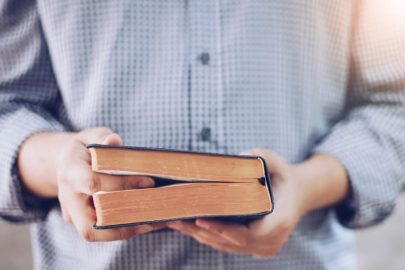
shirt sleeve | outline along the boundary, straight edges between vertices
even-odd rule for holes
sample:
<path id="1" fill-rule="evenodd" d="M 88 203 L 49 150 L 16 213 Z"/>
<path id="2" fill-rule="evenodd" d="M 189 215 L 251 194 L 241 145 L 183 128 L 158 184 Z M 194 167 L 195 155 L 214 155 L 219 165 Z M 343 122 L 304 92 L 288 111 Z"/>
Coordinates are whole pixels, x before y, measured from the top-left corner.
<path id="1" fill-rule="evenodd" d="M 54 78 L 48 53 L 39 21 L 34 1 L 10 1 L 1 1 L 0 8 L 0 217 L 6 220 L 18 222 L 28 222 L 44 219 L 51 205 L 50 201 L 37 198 L 26 190 L 23 186 L 17 170 L 16 161 L 21 144 L 33 133 L 44 131 L 63 131 L 64 127 L 58 120 L 57 116 L 61 111 L 61 98 Z"/>
<path id="2" fill-rule="evenodd" d="M 358 9 L 354 16 L 354 27 L 352 43 L 352 62 L 348 96 L 348 108 L 344 118 L 334 126 L 329 134 L 315 147 L 314 152 L 328 153 L 338 159 L 345 167 L 350 179 L 351 193 L 348 199 L 336 207 L 336 211 L 338 218 L 343 225 L 350 228 L 358 228 L 370 226 L 384 220 L 393 210 L 397 196 L 404 187 L 405 175 L 405 18 L 403 14 L 405 6 L 401 1 L 362 1 L 363 5 Z"/>

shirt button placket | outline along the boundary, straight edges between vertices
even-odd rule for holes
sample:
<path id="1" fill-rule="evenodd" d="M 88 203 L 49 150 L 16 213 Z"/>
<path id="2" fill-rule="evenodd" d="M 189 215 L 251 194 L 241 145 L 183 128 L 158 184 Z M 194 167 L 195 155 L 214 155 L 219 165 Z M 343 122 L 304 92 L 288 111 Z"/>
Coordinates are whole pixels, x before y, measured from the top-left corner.
<path id="1" fill-rule="evenodd" d="M 216 152 L 216 147 L 217 118 L 218 110 L 218 67 L 216 58 L 219 54 L 218 50 L 219 16 L 219 7 L 217 1 L 189 1 L 190 38 L 191 70 L 191 95 L 190 95 L 193 150 Z"/>

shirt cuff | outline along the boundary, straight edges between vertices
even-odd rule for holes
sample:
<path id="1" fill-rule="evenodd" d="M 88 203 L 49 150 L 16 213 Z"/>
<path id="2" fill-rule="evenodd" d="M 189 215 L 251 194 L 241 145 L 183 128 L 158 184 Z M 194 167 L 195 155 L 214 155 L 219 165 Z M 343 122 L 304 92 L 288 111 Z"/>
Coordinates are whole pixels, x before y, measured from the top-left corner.
<path id="1" fill-rule="evenodd" d="M 42 199 L 29 192 L 22 183 L 17 166 L 17 158 L 20 147 L 26 139 L 35 133 L 46 131 L 64 131 L 63 126 L 53 118 L 49 117 L 45 114 L 37 114 L 25 108 L 23 108 L 3 118 L 2 125 L 2 130 L 0 138 L 0 217 L 6 220 L 14 222 L 30 222 L 43 220 L 56 200 Z"/>
<path id="2" fill-rule="evenodd" d="M 370 136 L 367 129 L 364 129 L 355 124 L 342 126 L 337 126 L 323 141 L 314 148 L 313 153 L 323 153 L 328 154 L 340 161 L 347 171 L 350 183 L 350 192 L 348 198 L 335 207 L 338 220 L 344 226 L 350 228 L 361 228 L 370 226 L 381 222 L 392 212 L 395 206 L 395 201 L 399 188 L 396 180 L 395 169 L 392 167 L 395 162 L 390 150 L 381 148 Z"/>

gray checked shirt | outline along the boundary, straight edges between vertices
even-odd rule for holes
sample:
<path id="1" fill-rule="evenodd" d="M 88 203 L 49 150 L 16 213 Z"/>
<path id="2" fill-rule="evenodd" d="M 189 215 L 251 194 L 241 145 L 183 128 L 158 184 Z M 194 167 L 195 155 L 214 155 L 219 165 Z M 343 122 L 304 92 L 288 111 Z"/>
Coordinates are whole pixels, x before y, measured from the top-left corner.
<path id="1" fill-rule="evenodd" d="M 366 227 L 382 221 L 394 208 L 396 196 L 404 186 L 405 167 L 405 25 L 403 1 L 281 0 L 133 0 L 100 1 L 2 0 L 0 4 L 0 216 L 7 221 L 32 223 L 32 237 L 36 269 L 347 269 L 354 269 L 356 264 L 352 228 Z M 57 203 L 50 204 L 27 192 L 21 184 L 16 166 L 16 158 L 20 144 L 33 133 L 43 131 L 77 131 L 96 126 L 108 126 L 121 135 L 127 145 L 235 154 L 256 147 L 263 147 L 279 153 L 291 162 L 299 162 L 316 152 L 328 153 L 342 162 L 350 177 L 351 197 L 337 206 L 312 212 L 305 216 L 278 255 L 271 259 L 257 260 L 249 256 L 232 255 L 217 251 L 175 231 L 165 230 L 121 241 L 97 243 L 89 243 L 82 239 L 72 225 L 64 223 Z"/>

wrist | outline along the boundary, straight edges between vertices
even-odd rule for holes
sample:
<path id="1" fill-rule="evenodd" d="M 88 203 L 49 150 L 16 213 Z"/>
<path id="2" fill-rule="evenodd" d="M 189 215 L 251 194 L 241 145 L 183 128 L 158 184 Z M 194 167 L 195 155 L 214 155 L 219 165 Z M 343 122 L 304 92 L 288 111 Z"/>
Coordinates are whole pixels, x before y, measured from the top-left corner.
<path id="1" fill-rule="evenodd" d="M 305 170 L 303 168 L 301 164 L 295 164 L 297 165 L 292 165 L 291 172 L 292 178 L 296 191 L 298 203 L 298 214 L 300 218 L 305 215 L 313 209 L 311 197 L 311 193 L 310 186 L 308 183 L 308 177 L 309 177 Z"/>
<path id="2" fill-rule="evenodd" d="M 18 170 L 22 181 L 25 187 L 31 192 L 40 197 L 47 198 L 52 198 L 57 197 L 58 192 L 57 185 L 57 173 L 58 163 L 61 147 L 68 139 L 72 138 L 73 133 L 57 132 L 42 132 L 40 133 L 36 133 L 29 137 L 22 145 L 19 152 L 17 162 Z"/>
<path id="3" fill-rule="evenodd" d="M 293 166 L 293 172 L 297 187 L 300 191 L 301 205 L 301 212 L 306 213 L 318 209 L 328 207 L 338 203 L 344 199 L 348 195 L 349 185 L 348 177 L 344 167 L 338 160 L 331 156 L 326 154 L 316 154 L 303 162 Z"/>

